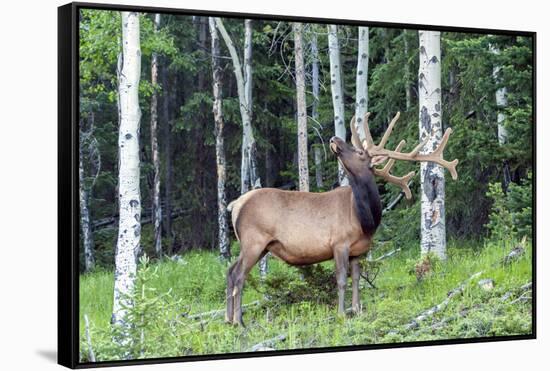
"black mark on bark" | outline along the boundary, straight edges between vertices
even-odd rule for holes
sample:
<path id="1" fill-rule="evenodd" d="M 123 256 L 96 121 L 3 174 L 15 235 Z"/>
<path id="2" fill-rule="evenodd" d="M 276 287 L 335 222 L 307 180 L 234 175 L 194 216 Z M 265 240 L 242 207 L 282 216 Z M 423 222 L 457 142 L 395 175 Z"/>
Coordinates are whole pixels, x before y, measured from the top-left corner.
<path id="1" fill-rule="evenodd" d="M 432 162 L 428 162 L 426 166 L 425 176 L 423 180 L 423 189 L 426 196 L 430 203 L 433 203 L 437 196 L 438 180 L 437 176 L 434 175 L 432 171 L 436 165 Z"/>
<path id="2" fill-rule="evenodd" d="M 431 129 L 431 118 L 426 107 L 427 106 L 422 106 L 421 110 L 420 119 L 421 125 L 423 129 L 427 134 L 428 135 L 430 135 Z"/>

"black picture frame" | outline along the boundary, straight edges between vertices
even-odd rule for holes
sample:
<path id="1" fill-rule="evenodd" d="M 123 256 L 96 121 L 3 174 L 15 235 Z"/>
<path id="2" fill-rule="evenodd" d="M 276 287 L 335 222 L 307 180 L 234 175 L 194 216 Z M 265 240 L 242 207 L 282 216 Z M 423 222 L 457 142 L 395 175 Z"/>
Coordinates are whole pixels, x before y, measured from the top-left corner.
<path id="1" fill-rule="evenodd" d="M 441 345 L 537 339 L 537 324 L 536 235 L 536 195 L 537 173 L 533 172 L 532 192 L 533 232 L 532 276 L 533 280 L 532 315 L 532 333 L 524 335 L 409 342 L 405 343 L 360 345 L 275 351 L 232 353 L 132 360 L 109 361 L 92 363 L 79 363 L 79 304 L 79 224 L 78 171 L 79 75 L 79 9 L 91 9 L 121 11 L 134 11 L 154 13 L 205 16 L 215 16 L 244 19 L 262 19 L 362 26 L 396 28 L 419 29 L 468 33 L 485 33 L 522 36 L 532 38 L 533 46 L 533 134 L 532 155 L 534 168 L 536 168 L 536 128 L 537 124 L 536 73 L 536 32 L 479 28 L 467 28 L 446 26 L 319 18 L 199 10 L 75 2 L 58 7 L 58 320 L 58 363 L 69 368 L 83 368 L 196 361 L 300 354 Z"/>

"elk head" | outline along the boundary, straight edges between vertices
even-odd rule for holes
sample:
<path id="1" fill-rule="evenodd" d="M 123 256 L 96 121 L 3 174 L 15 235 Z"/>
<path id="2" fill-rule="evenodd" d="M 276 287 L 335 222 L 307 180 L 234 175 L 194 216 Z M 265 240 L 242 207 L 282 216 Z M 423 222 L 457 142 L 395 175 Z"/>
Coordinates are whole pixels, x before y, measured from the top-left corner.
<path id="1" fill-rule="evenodd" d="M 330 149 L 337 157 L 339 162 L 349 176 L 356 177 L 372 176 L 373 159 L 370 156 L 368 152 L 360 148 L 355 147 L 347 143 L 339 137 L 335 136 L 330 139 Z"/>

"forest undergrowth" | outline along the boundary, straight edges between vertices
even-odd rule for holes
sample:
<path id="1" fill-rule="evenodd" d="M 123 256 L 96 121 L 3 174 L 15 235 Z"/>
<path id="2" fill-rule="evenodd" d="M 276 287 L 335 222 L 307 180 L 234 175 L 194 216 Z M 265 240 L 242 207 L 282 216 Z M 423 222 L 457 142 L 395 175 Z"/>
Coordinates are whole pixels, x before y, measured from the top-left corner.
<path id="1" fill-rule="evenodd" d="M 82 362 L 89 361 L 92 356 L 98 361 L 121 359 L 123 354 L 132 358 L 147 358 L 257 351 L 405 342 L 528 334 L 532 332 L 531 266 L 532 250 L 530 243 L 515 241 L 486 242 L 448 241 L 448 261 L 442 262 L 430 257 L 419 259 L 417 244 L 405 247 L 389 257 L 373 262 L 392 250 L 383 246 L 373 252 L 371 260 L 363 265 L 367 279 L 361 279 L 362 314 L 338 316 L 336 312 L 336 289 L 332 261 L 306 269 L 291 267 L 275 258 L 269 259 L 269 272 L 266 280 L 260 280 L 256 266 L 246 282 L 243 298 L 245 329 L 224 323 L 225 291 L 225 273 L 229 264 L 210 251 L 190 252 L 184 255 L 160 260 L 141 259 L 133 298 L 135 306 L 129 310 L 133 325 L 129 336 L 131 341 L 123 346 L 114 342 L 110 322 L 112 308 L 113 272 L 101 269 L 80 276 L 80 354 Z M 351 286 L 346 295 L 346 305 L 351 307 Z M 232 247 L 234 257 L 238 252 L 238 243 Z M 519 254 L 509 254 L 515 247 Z"/>

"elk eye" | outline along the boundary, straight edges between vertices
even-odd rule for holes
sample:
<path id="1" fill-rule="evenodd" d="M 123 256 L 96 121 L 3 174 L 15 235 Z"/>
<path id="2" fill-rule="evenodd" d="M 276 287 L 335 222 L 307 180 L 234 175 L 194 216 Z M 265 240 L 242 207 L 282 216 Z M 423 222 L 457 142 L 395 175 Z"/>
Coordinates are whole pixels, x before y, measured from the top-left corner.
<path id="1" fill-rule="evenodd" d="M 365 153 L 361 150 L 358 150 L 357 153 L 361 156 L 365 155 L 363 154 Z"/>

